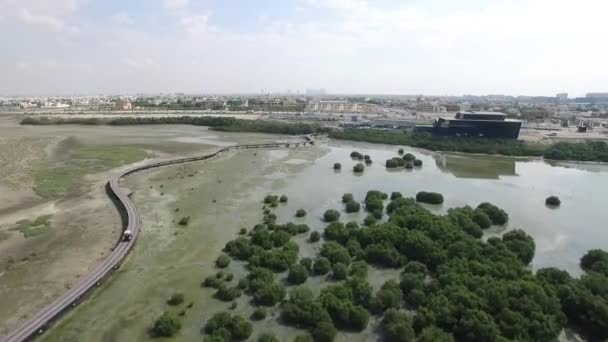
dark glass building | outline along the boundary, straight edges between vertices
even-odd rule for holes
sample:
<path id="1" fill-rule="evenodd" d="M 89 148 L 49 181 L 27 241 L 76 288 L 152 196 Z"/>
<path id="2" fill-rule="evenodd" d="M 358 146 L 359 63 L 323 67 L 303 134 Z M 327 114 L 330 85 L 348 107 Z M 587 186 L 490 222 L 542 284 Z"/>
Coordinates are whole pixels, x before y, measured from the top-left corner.
<path id="1" fill-rule="evenodd" d="M 432 127 L 420 127 L 419 131 L 429 131 L 434 134 L 441 135 L 479 137 L 513 139 L 518 139 L 522 121 L 506 118 L 506 114 L 498 112 L 477 112 L 473 111 L 469 112 L 458 112 L 454 118 L 437 118 Z"/>

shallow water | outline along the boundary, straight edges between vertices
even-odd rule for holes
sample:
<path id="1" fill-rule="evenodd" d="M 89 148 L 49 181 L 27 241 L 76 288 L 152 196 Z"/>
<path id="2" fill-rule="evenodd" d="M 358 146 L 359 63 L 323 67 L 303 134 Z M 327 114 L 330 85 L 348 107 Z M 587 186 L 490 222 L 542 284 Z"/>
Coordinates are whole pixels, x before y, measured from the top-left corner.
<path id="1" fill-rule="evenodd" d="M 212 298 L 213 290 L 200 288 L 200 282 L 207 276 L 216 272 L 213 262 L 226 242 L 234 238 L 241 227 L 250 228 L 262 218 L 261 201 L 267 193 L 286 194 L 290 200 L 275 210 L 281 223 L 289 220 L 308 223 L 313 229 L 322 230 L 321 214 L 328 208 L 342 209 L 341 194 L 351 192 L 361 201 L 368 190 L 399 191 L 406 196 L 413 196 L 419 191 L 438 191 L 447 199 L 442 206 L 426 206 L 441 214 L 451 207 L 491 202 L 505 209 L 511 215 L 507 227 L 492 227 L 486 236 L 498 234 L 515 227 L 524 229 L 535 238 L 537 248 L 532 267 L 557 266 L 579 275 L 578 260 L 588 249 L 608 246 L 608 233 L 604 229 L 608 214 L 605 210 L 608 200 L 602 195 L 608 187 L 608 166 L 569 164 L 565 166 L 554 166 L 538 160 L 436 153 L 406 148 L 424 162 L 423 167 L 412 170 L 388 171 L 383 161 L 397 155 L 397 146 L 319 140 L 316 146 L 297 149 L 242 151 L 224 154 L 216 159 L 152 171 L 129 177 L 124 185 L 135 191 L 134 200 L 143 213 L 144 229 L 130 257 L 117 274 L 88 301 L 72 312 L 42 339 L 49 341 L 142 341 L 150 339 L 145 332 L 167 307 L 164 302 L 174 291 L 184 292 L 187 302 L 194 301 L 194 307 L 182 318 L 183 330 L 172 340 L 187 341 L 203 340 L 199 330 L 213 313 L 227 309 L 229 305 Z M 300 331 L 277 324 L 275 316 L 255 325 L 255 333 L 272 330 L 282 340 L 289 340 Z M 357 163 L 348 157 L 353 150 L 370 155 L 374 163 L 360 175 L 353 174 L 352 167 Z M 386 280 L 397 275 L 394 271 L 372 270 L 368 279 L 376 289 Z M 337 341 L 362 341 L 373 339 L 374 321 L 363 334 L 339 334 Z M 301 236 L 294 239 L 301 244 L 300 256 L 313 256 L 320 244 L 310 244 Z M 249 296 L 238 298 L 236 312 L 248 316 L 253 310 L 247 303 Z M 560 209 L 548 209 L 543 202 L 550 195 L 557 195 L 563 200 Z M 233 261 L 229 269 L 235 276 L 234 283 L 246 273 L 241 265 Z M 343 214 L 342 221 L 363 220 L 365 213 Z M 192 217 L 188 227 L 179 227 L 175 222 L 187 215 Z M 307 217 L 296 220 L 293 216 L 298 208 L 307 209 Z M 310 278 L 306 284 L 318 290 L 321 282 L 320 278 Z M 334 162 L 342 162 L 343 170 L 338 172 L 332 169 Z"/>

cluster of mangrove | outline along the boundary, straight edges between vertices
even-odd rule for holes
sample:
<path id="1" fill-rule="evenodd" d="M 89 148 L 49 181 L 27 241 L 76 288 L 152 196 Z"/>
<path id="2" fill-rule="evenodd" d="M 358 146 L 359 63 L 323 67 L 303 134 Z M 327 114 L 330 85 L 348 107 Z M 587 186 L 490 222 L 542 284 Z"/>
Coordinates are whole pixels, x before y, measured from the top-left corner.
<path id="1" fill-rule="evenodd" d="M 167 116 L 165 117 L 124 117 L 112 119 L 92 118 L 74 118 L 30 117 L 24 118 L 21 122 L 22 125 L 52 125 L 71 124 L 94 125 L 112 125 L 116 126 L 133 125 L 183 124 L 201 126 L 208 126 L 217 131 L 238 132 L 253 132 L 298 135 L 317 133 L 328 132 L 328 129 L 322 125 L 317 123 L 289 123 L 277 121 L 254 120 L 238 119 L 233 117 L 211 116 Z"/>
<path id="2" fill-rule="evenodd" d="M 413 133 L 397 131 L 390 131 L 363 129 L 332 130 L 328 135 L 334 139 L 348 140 L 397 145 L 404 145 L 438 151 L 450 151 L 472 153 L 497 154 L 511 156 L 541 156 L 548 159 L 559 160 L 592 161 L 608 162 L 608 143 L 601 141 L 590 141 L 578 143 L 562 142 L 548 145 L 529 143 L 517 140 L 461 137 L 440 137 L 425 133 Z"/>
<path id="3" fill-rule="evenodd" d="M 231 301 L 242 295 L 250 296 L 257 309 L 250 318 L 255 321 L 268 319 L 267 310 L 276 311 L 280 317 L 277 322 L 305 330 L 309 335 L 295 337 L 295 341 L 332 341 L 339 331 L 358 332 L 367 328 L 373 316 L 379 321 L 378 332 L 387 341 L 555 341 L 564 326 L 572 327 L 592 340 L 608 339 L 608 253 L 602 250 L 591 250 L 581 258 L 581 266 L 586 273 L 581 278 L 573 278 L 567 272 L 551 267 L 532 272 L 529 266 L 535 254 L 535 241 L 524 230 L 510 230 L 502 236 L 482 240 L 482 230 L 493 224 L 505 224 L 508 219 L 507 213 L 491 203 L 483 203 L 474 209 L 470 207 L 452 208 L 444 215 L 435 214 L 398 192 L 388 194 L 378 191 L 368 191 L 363 202 L 373 220 L 366 219 L 363 225 L 357 222 L 340 223 L 340 211 L 331 208 L 323 215 L 327 225 L 322 235 L 323 241 L 316 256 L 300 258 L 298 245 L 289 239 L 308 230 L 308 226 L 291 223 L 278 224 L 274 213 L 266 213 L 263 221 L 246 234 L 226 243 L 224 250 L 226 255 L 247 265 L 248 275 L 234 283 L 221 271 L 204 281 L 204 285 L 217 288 L 216 298 Z M 251 323 L 239 316 L 223 312 L 217 314 L 206 323 L 204 330 L 209 341 L 238 341 L 247 339 L 252 333 Z M 369 266 L 400 270 L 400 275 L 388 280 L 375 292 L 367 279 Z M 323 277 L 328 280 L 317 295 L 306 286 L 309 277 Z M 351 193 L 342 196 L 346 212 L 361 210 Z M 257 337 L 259 341 L 275 341 L 274 335 L 264 333 Z M 317 231 L 310 235 L 309 243 L 319 243 L 321 236 Z M 385 213 L 388 219 L 380 220 Z"/>
<path id="4" fill-rule="evenodd" d="M 412 153 L 404 153 L 404 148 L 399 148 L 398 152 L 400 156 L 398 157 L 394 157 L 390 159 L 386 160 L 385 164 L 386 168 L 395 168 L 404 167 L 407 169 L 411 169 L 415 167 L 419 167 L 422 166 L 423 162 L 415 157 Z"/>

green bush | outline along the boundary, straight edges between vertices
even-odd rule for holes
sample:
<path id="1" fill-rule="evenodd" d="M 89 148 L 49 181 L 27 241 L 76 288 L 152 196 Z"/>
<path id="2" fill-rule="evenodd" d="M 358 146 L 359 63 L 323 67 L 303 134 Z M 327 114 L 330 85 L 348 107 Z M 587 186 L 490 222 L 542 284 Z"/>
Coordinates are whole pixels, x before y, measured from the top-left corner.
<path id="1" fill-rule="evenodd" d="M 335 170 L 341 170 L 341 163 L 334 163 L 333 168 Z"/>
<path id="2" fill-rule="evenodd" d="M 308 277 L 309 273 L 308 269 L 304 266 L 300 264 L 296 264 L 291 267 L 291 268 L 288 273 L 287 279 L 288 283 L 292 284 L 293 285 L 299 285 L 304 283 Z"/>
<path id="3" fill-rule="evenodd" d="M 174 306 L 182 304 L 184 301 L 184 295 L 181 293 L 175 293 L 167 300 L 167 304 Z"/>
<path id="4" fill-rule="evenodd" d="M 331 222 L 338 221 L 340 217 L 340 213 L 337 210 L 333 209 L 328 209 L 330 210 L 326 210 L 323 216 L 325 222 Z"/>
<path id="5" fill-rule="evenodd" d="M 315 275 L 323 275 L 327 274 L 330 270 L 331 268 L 331 264 L 329 260 L 325 257 L 317 257 L 314 261 L 313 267 L 313 271 Z"/>
<path id="6" fill-rule="evenodd" d="M 260 342 L 279 342 L 278 338 L 273 334 L 275 333 L 267 332 L 266 333 L 262 333 L 258 338 L 257 341 Z"/>
<path id="7" fill-rule="evenodd" d="M 202 285 L 205 287 L 218 288 L 223 284 L 223 281 L 215 276 L 208 276 L 204 281 Z"/>
<path id="8" fill-rule="evenodd" d="M 337 263 L 342 263 L 346 265 L 350 265 L 351 257 L 347 249 L 341 245 L 333 241 L 329 241 L 324 243 L 320 251 L 320 255 L 327 258 L 331 263 L 333 265 Z"/>
<path id="9" fill-rule="evenodd" d="M 353 151 L 350 155 L 351 158 L 356 159 L 358 160 L 363 159 L 363 155 L 360 153 L 356 151 Z"/>
<path id="10" fill-rule="evenodd" d="M 348 268 L 345 264 L 341 263 L 337 263 L 333 265 L 333 270 L 332 274 L 334 279 L 337 280 L 343 280 L 347 278 L 348 274 Z"/>
<path id="11" fill-rule="evenodd" d="M 310 273 L 312 270 L 313 261 L 311 258 L 307 257 L 300 259 L 299 264 L 305 267 L 308 272 Z"/>
<path id="12" fill-rule="evenodd" d="M 182 217 L 178 223 L 178 224 L 182 226 L 186 226 L 188 225 L 190 220 L 190 216 L 185 216 L 187 217 Z"/>
<path id="13" fill-rule="evenodd" d="M 297 210 L 295 216 L 299 218 L 305 217 L 307 214 L 306 210 L 302 208 L 301 208 Z"/>
<path id="14" fill-rule="evenodd" d="M 417 167 L 421 167 L 423 164 L 422 160 L 416 159 L 415 159 L 412 164 L 413 164 L 413 166 Z"/>
<path id="15" fill-rule="evenodd" d="M 548 196 L 550 197 L 546 198 L 546 202 L 545 200 L 546 205 L 551 206 L 558 206 L 561 204 L 561 200 L 556 196 Z"/>
<path id="16" fill-rule="evenodd" d="M 282 203 L 287 203 L 288 201 L 288 197 L 286 195 L 282 195 L 279 200 Z"/>
<path id="17" fill-rule="evenodd" d="M 329 342 L 333 341 L 337 333 L 337 331 L 333 324 L 330 322 L 321 321 L 312 329 L 311 334 L 315 342 Z"/>
<path id="18" fill-rule="evenodd" d="M 346 212 L 349 213 L 355 213 L 360 211 L 360 207 L 361 207 L 360 203 L 359 203 L 355 201 L 350 201 L 346 203 Z"/>
<path id="19" fill-rule="evenodd" d="M 498 225 L 505 225 L 508 221 L 508 215 L 505 211 L 490 203 L 486 202 L 480 204 L 477 208 L 486 213 L 491 220 L 493 224 Z"/>
<path id="20" fill-rule="evenodd" d="M 403 195 L 399 192 L 392 192 L 390 197 L 391 201 L 394 200 L 401 198 L 403 198 Z"/>
<path id="21" fill-rule="evenodd" d="M 181 328 L 181 323 L 176 318 L 165 312 L 156 320 L 152 328 L 152 332 L 154 336 L 165 337 L 170 337 L 176 334 Z"/>
<path id="22" fill-rule="evenodd" d="M 601 273 L 608 276 L 608 252 L 600 249 L 592 249 L 587 252 L 580 260 L 580 265 L 582 269 L 588 272 L 596 272 Z"/>
<path id="23" fill-rule="evenodd" d="M 488 215 L 482 210 L 480 210 L 476 209 L 475 211 L 474 209 L 473 216 L 470 218 L 477 224 L 478 224 L 481 229 L 485 229 L 489 228 L 492 224 L 492 221 Z"/>
<path id="24" fill-rule="evenodd" d="M 210 319 L 207 322 L 204 327 L 205 333 L 214 336 L 221 336 L 227 341 L 233 340 L 236 341 L 242 341 L 248 339 L 252 332 L 252 324 L 239 315 L 231 315 L 226 312 L 221 312 L 216 314 Z"/>
<path id="25" fill-rule="evenodd" d="M 364 279 L 368 278 L 367 277 L 368 271 L 368 266 L 366 262 L 364 261 L 355 261 L 351 263 L 349 275 L 354 277 L 358 277 Z"/>
<path id="26" fill-rule="evenodd" d="M 259 321 L 265 319 L 267 315 L 267 311 L 263 308 L 256 308 L 256 310 L 252 313 L 251 318 L 251 319 L 255 321 Z"/>
<path id="27" fill-rule="evenodd" d="M 410 153 L 408 153 L 403 156 L 403 160 L 406 161 L 412 162 L 416 159 L 414 155 Z"/>
<path id="28" fill-rule="evenodd" d="M 313 231 L 310 235 L 310 239 L 309 237 L 310 242 L 318 242 L 320 239 L 320 233 L 316 231 Z"/>
<path id="29" fill-rule="evenodd" d="M 360 164 L 356 164 L 353 168 L 353 171 L 356 173 L 361 173 L 363 172 L 365 168 L 364 164 L 358 163 Z"/>
<path id="30" fill-rule="evenodd" d="M 390 308 L 399 309 L 401 305 L 403 299 L 402 292 L 398 283 L 394 280 L 390 280 L 385 282 L 372 300 L 370 306 L 373 313 L 379 314 L 385 311 Z"/>
<path id="31" fill-rule="evenodd" d="M 236 287 L 229 287 L 222 284 L 218 289 L 215 295 L 216 298 L 222 301 L 229 302 L 241 296 L 242 293 L 241 290 Z"/>
<path id="32" fill-rule="evenodd" d="M 412 327 L 411 322 L 407 315 L 394 309 L 388 309 L 385 313 L 381 322 L 381 326 L 384 337 L 387 342 L 406 342 L 415 341 L 415 333 Z"/>
<path id="33" fill-rule="evenodd" d="M 408 162 L 406 163 L 405 164 L 405 169 L 413 169 L 414 167 L 413 163 L 412 162 Z"/>
<path id="34" fill-rule="evenodd" d="M 398 150 L 398 154 L 401 155 L 405 154 L 404 153 L 404 149 L 403 148 L 399 148 Z"/>
<path id="35" fill-rule="evenodd" d="M 444 200 L 442 195 L 438 193 L 432 192 L 426 192 L 422 191 L 417 193 L 416 197 L 416 201 L 425 203 L 434 204 L 442 204 Z"/>
<path id="36" fill-rule="evenodd" d="M 353 201 L 354 201 L 354 197 L 352 193 L 344 193 L 342 197 L 342 201 L 343 203 L 347 203 Z"/>
<path id="37" fill-rule="evenodd" d="M 216 267 L 221 268 L 225 268 L 229 266 L 231 261 L 230 257 L 222 254 L 216 260 Z"/>
<path id="38" fill-rule="evenodd" d="M 391 158 L 393 159 L 387 159 L 385 163 L 385 167 L 388 168 L 395 168 L 399 167 L 399 164 L 395 158 Z"/>
<path id="39" fill-rule="evenodd" d="M 247 229 L 245 228 L 241 228 L 239 231 L 239 235 L 246 235 L 247 233 Z"/>

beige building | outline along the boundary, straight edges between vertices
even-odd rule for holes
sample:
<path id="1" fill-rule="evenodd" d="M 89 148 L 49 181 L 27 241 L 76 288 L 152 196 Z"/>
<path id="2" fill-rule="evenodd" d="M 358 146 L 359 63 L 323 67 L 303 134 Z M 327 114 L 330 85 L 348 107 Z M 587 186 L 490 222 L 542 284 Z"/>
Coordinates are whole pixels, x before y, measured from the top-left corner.
<path id="1" fill-rule="evenodd" d="M 129 100 L 127 99 L 118 99 L 114 104 L 114 108 L 117 110 L 132 110 L 132 106 Z"/>
<path id="2" fill-rule="evenodd" d="M 365 103 L 352 103 L 347 101 L 341 100 L 330 100 L 328 101 L 314 101 L 310 102 L 307 106 L 307 111 L 313 112 L 344 113 L 372 113 L 379 112 L 379 108 L 377 105 Z"/>

